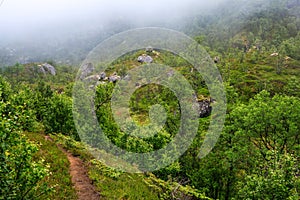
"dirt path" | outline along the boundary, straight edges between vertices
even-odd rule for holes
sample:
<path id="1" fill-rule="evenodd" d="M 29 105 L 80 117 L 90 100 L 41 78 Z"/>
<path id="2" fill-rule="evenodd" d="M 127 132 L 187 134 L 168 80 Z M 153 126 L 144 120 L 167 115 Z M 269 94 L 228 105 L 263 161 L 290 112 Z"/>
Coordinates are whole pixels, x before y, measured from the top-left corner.
<path id="1" fill-rule="evenodd" d="M 80 158 L 74 156 L 70 153 L 58 145 L 59 148 L 66 154 L 68 159 L 70 163 L 70 167 L 69 171 L 72 178 L 72 182 L 75 187 L 78 198 L 78 200 L 97 200 L 101 199 L 100 195 L 92 184 L 90 179 L 89 179 L 87 171 L 84 165 L 84 164 Z M 45 136 L 45 139 L 53 141 L 49 136 Z"/>
<path id="2" fill-rule="evenodd" d="M 96 200 L 100 199 L 100 195 L 96 192 L 95 188 L 92 184 L 91 181 L 88 176 L 87 171 L 84 166 L 83 162 L 78 157 L 74 157 L 71 153 L 65 152 L 67 155 L 68 159 L 70 163 L 70 174 L 72 178 L 72 182 L 77 192 L 78 200 Z"/>

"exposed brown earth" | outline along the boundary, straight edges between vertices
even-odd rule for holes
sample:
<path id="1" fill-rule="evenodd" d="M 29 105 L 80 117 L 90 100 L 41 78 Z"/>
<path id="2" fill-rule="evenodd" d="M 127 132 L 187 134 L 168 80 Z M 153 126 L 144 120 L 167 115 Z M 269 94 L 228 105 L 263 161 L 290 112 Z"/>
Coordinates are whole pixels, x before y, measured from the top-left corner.
<path id="1" fill-rule="evenodd" d="M 87 170 L 84 165 L 83 161 L 79 158 L 74 156 L 69 152 L 64 149 L 58 145 L 58 146 L 66 155 L 70 163 L 70 167 L 69 171 L 72 178 L 72 182 L 76 190 L 77 196 L 78 196 L 78 200 L 97 200 L 102 199 L 100 195 L 96 190 L 88 176 Z M 47 140 L 54 141 L 49 136 L 45 136 L 45 139 Z"/>

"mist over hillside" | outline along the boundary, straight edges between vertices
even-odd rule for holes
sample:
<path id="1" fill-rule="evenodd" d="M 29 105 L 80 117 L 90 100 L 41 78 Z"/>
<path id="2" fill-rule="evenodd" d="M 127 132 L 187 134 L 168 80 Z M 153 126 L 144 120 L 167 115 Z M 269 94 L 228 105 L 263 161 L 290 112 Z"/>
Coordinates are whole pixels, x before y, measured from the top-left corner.
<path id="1" fill-rule="evenodd" d="M 208 3 L 203 0 L 188 0 L 184 1 L 162 0 L 0 0 L 0 189 L 0 199 L 18 200 L 23 199 L 50 200 L 121 199 L 169 200 L 174 199 L 202 200 L 257 199 L 300 199 L 300 125 L 299 121 L 300 103 L 300 0 L 213 0 Z M 190 36 L 194 41 L 184 37 L 182 33 Z"/>
<path id="2" fill-rule="evenodd" d="M 72 1 L 43 1 L 31 0 L 22 2 L 14 0 L 4 0 L 0 9 L 0 64 L 3 66 L 12 65 L 16 63 L 25 63 L 41 61 L 53 61 L 59 63 L 74 65 L 78 65 L 85 57 L 87 53 L 103 40 L 115 34 L 129 29 L 141 27 L 160 27 L 169 28 L 181 31 L 191 36 L 197 35 L 207 30 L 213 26 L 222 29 L 227 29 L 238 32 L 242 25 L 241 22 L 255 13 L 269 8 L 274 1 L 269 1 L 255 0 L 257 1 L 217 0 L 208 2 L 204 1 L 190 0 L 181 2 L 168 0 L 160 1 L 156 0 L 150 1 L 124 1 L 118 0 L 108 1 L 104 0 L 98 1 L 94 0 L 82 1 L 78 0 Z M 222 35 L 217 37 L 222 39 Z"/>

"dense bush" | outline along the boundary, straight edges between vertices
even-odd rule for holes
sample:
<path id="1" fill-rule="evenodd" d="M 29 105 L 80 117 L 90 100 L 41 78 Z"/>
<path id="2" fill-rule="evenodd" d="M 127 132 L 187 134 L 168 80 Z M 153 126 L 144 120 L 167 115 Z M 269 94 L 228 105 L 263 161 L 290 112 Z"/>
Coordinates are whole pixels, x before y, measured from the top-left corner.
<path id="1" fill-rule="evenodd" d="M 10 92 L 9 84 L 0 77 L 0 92 L 1 96 L 0 101 L 0 116 L 1 114 L 0 124 L 0 199 L 42 199 L 42 196 L 49 191 L 46 184 L 41 184 L 41 182 L 48 174 L 48 169 L 44 164 L 42 160 L 37 162 L 33 161 L 33 156 L 38 150 L 38 146 L 28 141 L 20 132 L 31 127 L 33 122 L 34 121 L 30 121 L 30 112 L 26 109 L 26 104 L 16 101 Z"/>

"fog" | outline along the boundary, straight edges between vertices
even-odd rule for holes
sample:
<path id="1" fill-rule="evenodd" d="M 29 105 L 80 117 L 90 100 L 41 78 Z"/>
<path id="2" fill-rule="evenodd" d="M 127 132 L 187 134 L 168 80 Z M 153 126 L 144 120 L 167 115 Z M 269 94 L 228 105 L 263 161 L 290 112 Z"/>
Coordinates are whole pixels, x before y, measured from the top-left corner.
<path id="1" fill-rule="evenodd" d="M 101 24 L 113 19 L 120 19 L 135 23 L 141 26 L 145 26 L 150 23 L 157 22 L 161 23 L 175 18 L 180 18 L 188 14 L 196 7 L 198 11 L 202 8 L 204 10 L 213 6 L 221 2 L 220 0 L 207 3 L 205 1 L 193 0 L 178 1 L 170 0 L 107 0 L 27 0 L 23 1 L 19 0 L 3 0 L 2 6 L 0 8 L 0 24 L 1 34 L 13 35 L 18 33 L 19 30 L 24 34 L 38 31 L 42 28 L 52 28 L 55 32 L 57 27 L 61 27 L 67 25 L 67 27 L 74 26 L 77 24 L 88 23 L 96 23 Z"/>
<path id="2" fill-rule="evenodd" d="M 2 53 L 8 51 L 12 54 L 16 54 L 19 56 L 14 56 L 2 58 L 2 63 L 12 64 L 15 62 L 28 62 L 49 59 L 58 60 L 61 62 L 68 62 L 74 60 L 81 61 L 87 52 L 104 39 L 116 33 L 132 28 L 152 26 L 164 27 L 178 29 L 195 15 L 214 14 L 217 7 L 223 6 L 228 4 L 229 0 L 215 0 L 211 1 L 199 0 L 187 0 L 183 1 L 165 0 L 22 0 L 0 0 L 0 47 L 2 47 Z M 69 52 L 70 47 L 75 51 Z M 243 2 L 239 1 L 231 0 L 231 2 Z"/>

